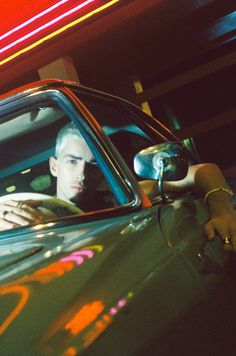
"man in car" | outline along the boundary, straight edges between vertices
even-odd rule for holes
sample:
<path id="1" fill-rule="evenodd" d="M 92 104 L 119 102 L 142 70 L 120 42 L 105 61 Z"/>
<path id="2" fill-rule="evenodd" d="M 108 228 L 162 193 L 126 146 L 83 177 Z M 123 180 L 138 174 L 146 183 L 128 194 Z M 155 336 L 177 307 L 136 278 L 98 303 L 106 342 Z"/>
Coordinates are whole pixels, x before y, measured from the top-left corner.
<path id="1" fill-rule="evenodd" d="M 96 204 L 101 202 L 101 197 L 98 198 L 96 190 L 101 180 L 102 176 L 92 153 L 87 144 L 76 127 L 71 122 L 59 132 L 56 143 L 55 156 L 50 158 L 49 162 L 51 174 L 57 179 L 57 189 L 56 193 L 57 197 L 78 206 L 85 211 L 92 211 L 97 209 Z M 231 200 L 232 193 L 229 188 L 222 174 L 217 165 L 213 164 L 201 164 L 190 166 L 187 176 L 183 180 L 175 182 L 165 182 L 164 187 L 165 191 L 181 192 L 194 190 L 199 195 L 205 198 L 210 214 L 210 218 L 205 227 L 205 232 L 209 239 L 213 239 L 216 235 L 220 235 L 224 241 L 228 242 L 232 239 L 236 251 L 236 217 Z M 40 222 L 47 220 L 49 217 L 38 209 L 40 202 L 34 201 L 19 202 L 12 200 L 4 203 L 0 204 L 0 230 L 3 230 Z M 156 182 L 148 181 L 140 183 L 147 196 L 151 197 L 154 192 L 156 193 Z"/>
<path id="2" fill-rule="evenodd" d="M 101 209 L 107 207 L 111 207 L 113 203 L 110 192 L 97 191 L 97 188 L 103 177 L 103 176 L 90 149 L 78 130 L 73 123 L 69 123 L 58 132 L 55 149 L 55 156 L 50 157 L 49 162 L 51 175 L 56 178 L 56 197 L 66 202 L 77 206 L 82 210 L 86 212 Z M 0 230 L 27 225 L 33 223 L 41 222 L 53 217 L 62 216 L 67 213 L 66 209 L 60 208 L 53 210 L 54 214 L 43 209 L 43 213 L 40 207 L 42 202 L 34 200 L 20 201 L 9 200 L 4 203 L 0 204 L 0 226 Z"/>
<path id="3" fill-rule="evenodd" d="M 51 174 L 57 179 L 56 190 L 56 196 L 66 202 L 74 204 L 86 212 L 100 209 L 112 206 L 111 194 L 108 192 L 100 191 L 96 190 L 103 179 L 104 178 L 90 149 L 78 130 L 73 123 L 69 123 L 60 130 L 57 136 L 56 142 L 55 153 L 55 157 L 50 157 L 49 162 Z"/>

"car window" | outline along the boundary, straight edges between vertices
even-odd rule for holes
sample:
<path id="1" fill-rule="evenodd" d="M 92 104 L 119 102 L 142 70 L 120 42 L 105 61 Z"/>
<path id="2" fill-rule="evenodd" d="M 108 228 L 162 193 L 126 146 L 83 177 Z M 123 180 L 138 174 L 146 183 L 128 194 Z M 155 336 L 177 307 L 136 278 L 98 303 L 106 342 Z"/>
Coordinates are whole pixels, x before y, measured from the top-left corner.
<path id="1" fill-rule="evenodd" d="M 55 133 L 68 121 L 62 111 L 54 105 L 48 103 L 47 106 L 36 108 L 35 106 L 15 112 L 1 119 L 0 130 L 0 136 L 1 140 L 0 145 L 1 154 L 0 163 L 0 176 L 1 182 L 0 189 L 1 195 L 16 192 L 21 192 L 26 190 L 41 190 L 45 193 L 52 193 L 51 180 L 45 177 L 48 172 L 48 159 L 53 153 L 53 143 L 55 140 Z M 40 175 L 43 176 L 41 186 L 37 186 L 35 179 Z"/>
<path id="2" fill-rule="evenodd" d="M 162 142 L 167 139 L 157 131 L 153 132 L 153 128 L 149 128 L 145 121 L 146 117 L 142 117 L 141 109 L 138 115 L 136 110 L 132 109 L 129 105 L 124 102 L 120 102 L 113 99 L 98 97 L 91 95 L 86 95 L 75 90 L 76 93 L 102 127 L 105 133 L 116 147 L 128 166 L 139 181 L 141 178 L 136 175 L 134 171 L 133 164 L 134 156 L 143 149 Z"/>
<path id="3" fill-rule="evenodd" d="M 138 107 L 124 100 L 111 96 L 105 96 L 97 94 L 83 93 L 81 90 L 73 88 L 74 93 L 79 97 L 102 127 L 105 133 L 111 140 L 119 151 L 138 181 L 140 178 L 135 173 L 133 167 L 133 159 L 136 153 L 145 148 L 168 141 L 175 141 L 180 142 L 178 138 L 160 121 L 155 118 L 149 116 Z M 185 153 L 190 163 L 195 164 L 200 162 L 199 158 L 189 145 L 189 141 L 185 140 L 182 143 L 185 148 Z"/>
<path id="4" fill-rule="evenodd" d="M 0 196 L 3 197 L 7 196 L 11 198 L 11 194 L 22 193 L 38 193 L 53 196 L 57 196 L 57 185 L 58 177 L 53 176 L 49 166 L 49 158 L 55 156 L 55 145 L 58 132 L 66 125 L 71 122 L 70 119 L 62 109 L 56 103 L 48 101 L 44 103 L 36 104 L 24 107 L 2 116 L 0 120 L 0 148 L 1 152 L 0 161 Z M 96 198 L 94 204 L 78 206 L 85 212 L 110 208 L 119 205 L 96 160 L 91 153 L 86 164 L 86 175 L 88 170 L 96 182 Z M 71 167 L 76 164 L 85 164 L 78 162 L 84 159 L 75 155 L 70 160 Z M 82 189 L 77 180 L 71 183 L 74 190 L 85 190 L 85 183 Z M 86 142 L 81 132 L 79 132 L 82 140 Z M 72 201 L 73 204 L 77 204 L 77 201 Z M 89 147 L 88 152 L 91 151 Z"/>

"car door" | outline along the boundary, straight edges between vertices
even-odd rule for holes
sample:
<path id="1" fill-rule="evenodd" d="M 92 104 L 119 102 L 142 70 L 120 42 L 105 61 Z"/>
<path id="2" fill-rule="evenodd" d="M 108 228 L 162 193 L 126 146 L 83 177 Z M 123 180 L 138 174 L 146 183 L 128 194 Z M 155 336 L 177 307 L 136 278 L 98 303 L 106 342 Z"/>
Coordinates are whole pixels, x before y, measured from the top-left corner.
<path id="1" fill-rule="evenodd" d="M 171 205 L 162 205 L 160 216 L 161 229 L 170 246 L 174 253 L 178 255 L 191 273 L 195 283 L 201 291 L 203 297 L 204 303 L 197 306 L 184 321 L 185 327 L 177 329 L 177 334 L 173 333 L 168 336 L 169 343 L 168 352 L 174 352 L 174 345 L 184 349 L 186 345 L 188 351 L 192 344 L 196 345 L 191 355 L 220 355 L 224 354 L 231 355 L 235 354 L 235 343 L 233 334 L 236 326 L 236 290 L 235 259 L 231 252 L 225 250 L 220 237 L 208 242 L 204 233 L 204 224 L 208 219 L 208 213 L 205 205 L 203 201 L 190 194 L 181 198 L 177 198 Z M 160 349 L 161 354 L 165 354 L 164 350 Z"/>

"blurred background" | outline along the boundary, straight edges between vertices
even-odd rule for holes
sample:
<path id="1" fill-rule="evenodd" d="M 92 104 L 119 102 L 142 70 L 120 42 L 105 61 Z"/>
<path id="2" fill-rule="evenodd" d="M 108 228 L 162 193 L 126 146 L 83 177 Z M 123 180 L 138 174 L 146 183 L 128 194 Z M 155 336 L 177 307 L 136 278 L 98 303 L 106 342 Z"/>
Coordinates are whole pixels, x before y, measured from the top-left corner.
<path id="1" fill-rule="evenodd" d="M 0 92 L 3 93 L 29 82 L 49 78 L 56 78 L 77 81 L 81 84 L 105 91 L 127 98 L 143 108 L 147 112 L 159 119 L 176 133 L 185 143 L 199 154 L 202 160 L 218 163 L 227 176 L 236 176 L 236 158 L 234 153 L 236 138 L 235 78 L 236 66 L 236 2 L 229 0 L 119 0 L 106 1 L 94 0 L 44 0 L 37 2 L 30 0 L 15 0 L 8 3 L 0 2 Z"/>

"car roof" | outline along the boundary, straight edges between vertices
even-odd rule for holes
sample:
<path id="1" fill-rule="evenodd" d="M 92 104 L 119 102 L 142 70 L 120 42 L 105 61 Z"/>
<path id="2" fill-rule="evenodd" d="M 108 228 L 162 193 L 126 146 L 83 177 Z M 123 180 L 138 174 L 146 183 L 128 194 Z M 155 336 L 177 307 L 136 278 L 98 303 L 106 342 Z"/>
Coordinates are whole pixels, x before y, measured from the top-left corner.
<path id="1" fill-rule="evenodd" d="M 51 89 L 55 87 L 65 87 L 76 88 L 80 90 L 80 91 L 84 93 L 96 95 L 103 96 L 107 98 L 110 97 L 110 98 L 128 103 L 131 105 L 138 107 L 138 106 L 122 98 L 109 93 L 84 86 L 77 82 L 68 80 L 64 80 L 52 78 L 53 79 L 46 79 L 33 82 L 20 86 L 5 93 L 0 95 L 0 102 L 6 102 L 9 100 L 15 100 L 16 98 L 25 96 L 36 91 L 41 90 Z"/>

